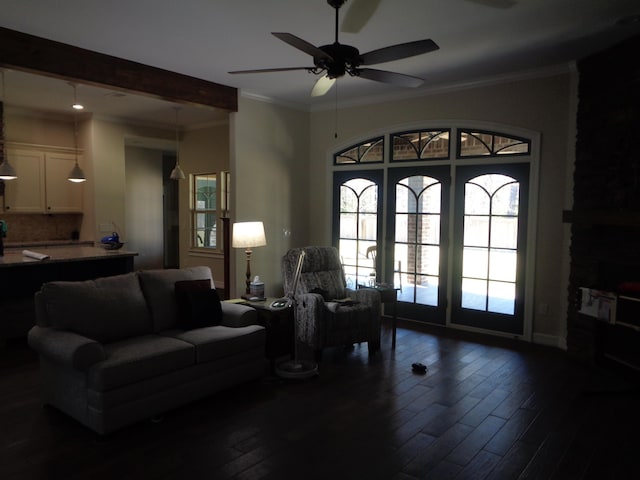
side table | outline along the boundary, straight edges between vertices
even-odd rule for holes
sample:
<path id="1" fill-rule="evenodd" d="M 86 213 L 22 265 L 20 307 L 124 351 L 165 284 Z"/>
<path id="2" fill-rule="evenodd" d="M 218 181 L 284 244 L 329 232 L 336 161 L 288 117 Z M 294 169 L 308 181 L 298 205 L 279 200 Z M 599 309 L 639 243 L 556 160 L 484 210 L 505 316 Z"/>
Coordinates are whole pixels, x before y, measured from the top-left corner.
<path id="1" fill-rule="evenodd" d="M 377 283 L 373 286 L 369 286 L 358 284 L 358 288 L 371 288 L 376 290 L 379 292 L 382 304 L 391 304 L 392 308 L 392 350 L 396 348 L 397 315 L 397 293 L 400 289 L 392 285 L 381 283 Z"/>
<path id="2" fill-rule="evenodd" d="M 270 360 L 272 371 L 275 369 L 275 363 L 278 358 L 287 355 L 293 355 L 294 351 L 294 319 L 293 308 L 277 309 L 273 309 L 269 306 L 277 298 L 273 297 L 260 301 L 248 301 L 243 298 L 227 300 L 229 302 L 236 303 L 252 307 L 258 311 L 258 323 L 266 328 L 266 340 L 265 355 Z"/>

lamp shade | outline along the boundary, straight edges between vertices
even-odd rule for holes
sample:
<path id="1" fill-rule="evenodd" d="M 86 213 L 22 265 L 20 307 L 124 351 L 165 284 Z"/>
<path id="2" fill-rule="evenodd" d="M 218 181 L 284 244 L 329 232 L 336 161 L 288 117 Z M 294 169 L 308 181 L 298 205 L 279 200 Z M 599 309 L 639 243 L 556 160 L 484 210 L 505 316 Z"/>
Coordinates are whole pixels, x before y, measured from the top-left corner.
<path id="1" fill-rule="evenodd" d="M 68 179 L 70 181 L 74 183 L 80 183 L 86 181 L 86 177 L 84 173 L 77 163 L 76 163 L 69 174 Z"/>
<path id="2" fill-rule="evenodd" d="M 13 166 L 9 163 L 5 156 L 4 161 L 0 165 L 0 180 L 9 180 L 16 179 L 17 175 L 15 170 Z"/>
<path id="3" fill-rule="evenodd" d="M 174 168 L 171 172 L 169 178 L 173 180 L 182 180 L 186 178 L 184 173 L 180 167 L 178 163 L 177 162 Z"/>
<path id="4" fill-rule="evenodd" d="M 232 246 L 235 248 L 248 248 L 262 246 L 266 245 L 266 239 L 264 229 L 263 222 L 260 221 L 256 222 L 239 222 L 233 224 L 232 239 Z"/>

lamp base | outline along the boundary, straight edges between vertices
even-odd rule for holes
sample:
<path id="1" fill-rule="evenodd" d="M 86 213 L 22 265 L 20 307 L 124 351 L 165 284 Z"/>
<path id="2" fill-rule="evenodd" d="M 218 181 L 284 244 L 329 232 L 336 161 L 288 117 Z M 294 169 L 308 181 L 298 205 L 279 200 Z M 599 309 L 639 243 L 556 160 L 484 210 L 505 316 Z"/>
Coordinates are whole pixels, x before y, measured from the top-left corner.
<path id="1" fill-rule="evenodd" d="M 276 367 L 276 375 L 283 378 L 294 379 L 307 379 L 318 375 L 318 365 L 314 362 L 299 360 L 289 360 L 291 361 L 286 361 L 280 364 Z"/>

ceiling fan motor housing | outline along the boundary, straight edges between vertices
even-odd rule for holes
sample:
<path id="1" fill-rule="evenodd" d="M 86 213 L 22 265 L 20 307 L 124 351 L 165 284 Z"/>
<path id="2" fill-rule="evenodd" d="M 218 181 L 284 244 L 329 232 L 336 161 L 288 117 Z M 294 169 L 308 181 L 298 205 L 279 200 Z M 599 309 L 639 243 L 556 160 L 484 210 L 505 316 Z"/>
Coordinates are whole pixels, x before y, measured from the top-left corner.
<path id="1" fill-rule="evenodd" d="M 338 78 L 348 73 L 351 75 L 357 75 L 356 69 L 362 62 L 359 51 L 357 48 L 348 45 L 344 45 L 336 42 L 332 44 L 321 46 L 318 48 L 331 57 L 331 60 L 324 58 L 318 58 L 314 57 L 314 64 L 319 68 L 326 70 L 329 78 Z"/>
<path id="2" fill-rule="evenodd" d="M 348 0 L 327 0 L 327 3 L 332 7 L 338 9 Z"/>

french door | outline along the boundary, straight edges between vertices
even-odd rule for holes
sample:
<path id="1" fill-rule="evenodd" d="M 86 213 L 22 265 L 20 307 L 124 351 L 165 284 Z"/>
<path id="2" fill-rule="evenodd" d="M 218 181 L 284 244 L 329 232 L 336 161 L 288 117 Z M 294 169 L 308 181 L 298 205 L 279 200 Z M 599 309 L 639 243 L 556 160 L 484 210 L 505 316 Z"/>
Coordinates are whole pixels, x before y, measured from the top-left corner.
<path id="1" fill-rule="evenodd" d="M 453 251 L 451 323 L 514 334 L 524 334 L 524 294 L 529 182 L 529 163 L 520 164 L 463 166 L 456 169 Z"/>
<path id="2" fill-rule="evenodd" d="M 335 172 L 334 177 L 333 203 L 339 207 L 334 209 L 333 220 L 333 245 L 338 247 L 345 273 L 347 287 L 353 289 L 368 285 L 370 278 L 378 279 L 377 274 L 379 270 L 379 256 L 377 252 L 378 241 L 382 227 L 382 197 L 380 193 L 383 179 L 382 171 L 378 170 L 356 172 Z"/>
<path id="3" fill-rule="evenodd" d="M 397 312 L 400 317 L 412 320 L 519 335 L 525 335 L 525 289 L 530 186 L 529 182 L 530 170 L 535 171 L 531 139 L 476 129 L 437 129 L 389 135 L 389 148 L 385 148 L 383 137 L 351 147 L 334 155 L 333 244 L 339 248 L 349 287 L 368 285 L 372 279 L 394 285 L 397 291 Z M 376 155 L 359 155 L 371 151 L 374 144 Z M 355 169 L 343 168 L 351 164 L 359 165 Z M 456 138 L 451 151 L 449 138 Z"/>
<path id="4" fill-rule="evenodd" d="M 449 219 L 449 167 L 417 167 L 415 168 L 395 168 L 389 170 L 387 182 L 388 188 L 387 218 L 385 260 L 386 281 L 397 287 L 398 315 L 405 318 L 420 319 L 433 323 L 444 324 L 446 320 L 448 230 Z"/>

